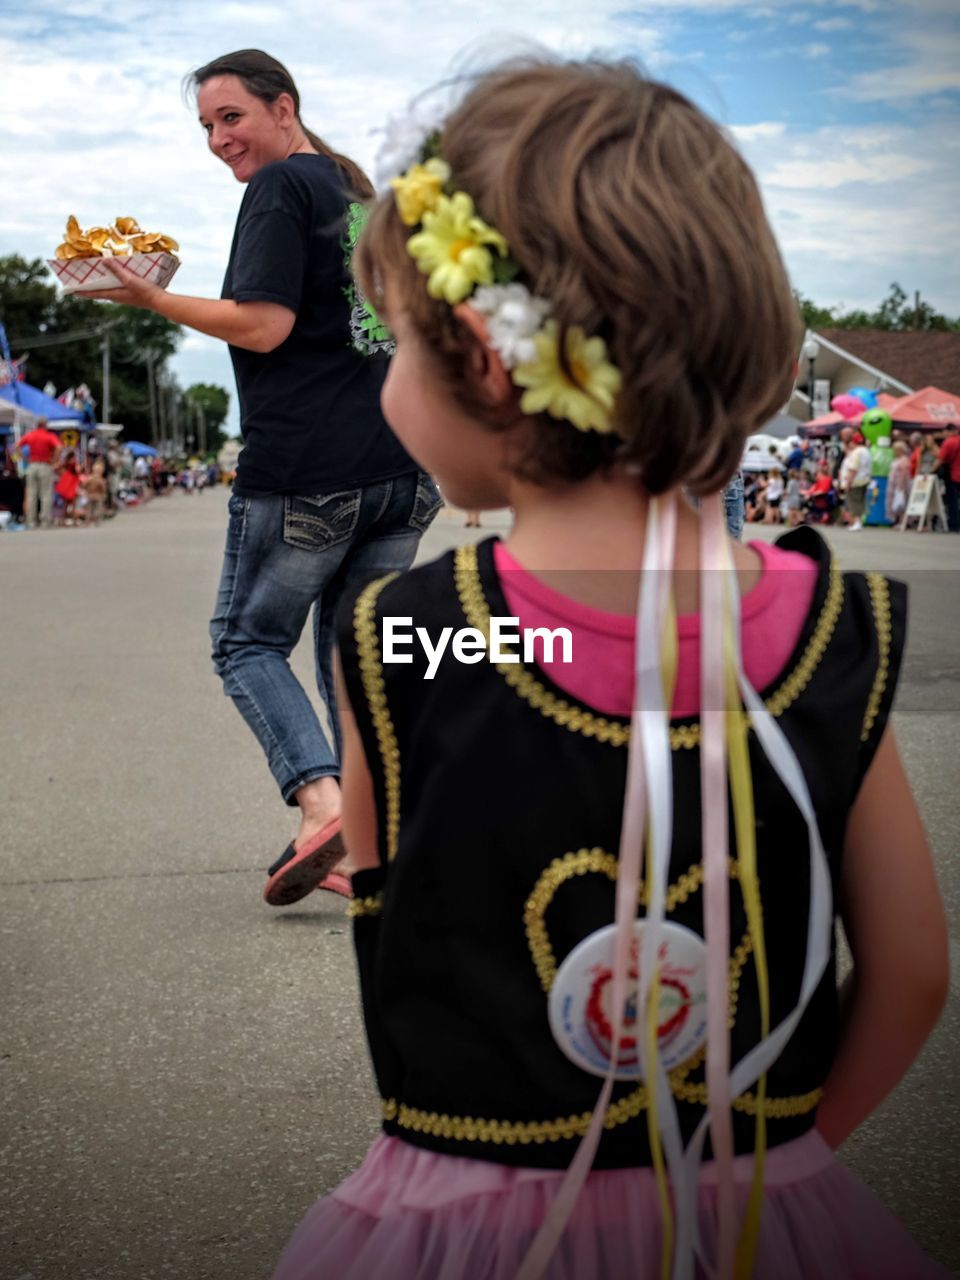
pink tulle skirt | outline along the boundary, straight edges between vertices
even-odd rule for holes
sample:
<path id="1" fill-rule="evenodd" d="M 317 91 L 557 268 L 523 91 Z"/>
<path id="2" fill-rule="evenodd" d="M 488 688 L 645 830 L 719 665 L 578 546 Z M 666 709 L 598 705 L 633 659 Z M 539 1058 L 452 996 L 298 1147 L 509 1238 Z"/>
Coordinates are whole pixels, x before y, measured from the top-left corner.
<path id="1" fill-rule="evenodd" d="M 279 1261 L 273 1280 L 512 1280 L 564 1173 L 513 1167 L 430 1152 L 385 1135 L 374 1142 L 360 1168 L 329 1195 L 316 1202 L 297 1227 Z M 841 1164 L 814 1130 L 800 1139 L 768 1151 L 765 1198 L 755 1280 L 944 1280 L 952 1274 L 924 1255 L 895 1216 Z M 655 1178 L 648 1168 L 591 1172 L 545 1275 L 548 1280 L 659 1280 L 661 1258 L 660 1212 Z M 701 1238 L 711 1258 L 716 1235 L 716 1196 L 710 1165 L 704 1165 L 699 1198 Z M 734 1164 L 741 1207 L 747 1200 L 752 1158 L 740 1157 Z"/>

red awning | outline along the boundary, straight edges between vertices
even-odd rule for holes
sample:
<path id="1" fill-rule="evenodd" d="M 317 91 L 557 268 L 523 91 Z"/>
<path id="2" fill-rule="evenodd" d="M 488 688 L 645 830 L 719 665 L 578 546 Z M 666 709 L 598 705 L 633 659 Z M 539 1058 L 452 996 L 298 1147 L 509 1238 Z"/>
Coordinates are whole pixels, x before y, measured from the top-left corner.
<path id="1" fill-rule="evenodd" d="M 960 396 L 934 387 L 927 387 L 884 406 L 896 426 L 913 426 L 930 429 L 942 429 L 951 423 L 960 423 Z"/>
<path id="2" fill-rule="evenodd" d="M 835 434 L 843 425 L 855 425 L 835 411 L 829 411 L 824 414 L 800 424 L 797 430 L 800 435 L 811 436 L 820 438 Z"/>

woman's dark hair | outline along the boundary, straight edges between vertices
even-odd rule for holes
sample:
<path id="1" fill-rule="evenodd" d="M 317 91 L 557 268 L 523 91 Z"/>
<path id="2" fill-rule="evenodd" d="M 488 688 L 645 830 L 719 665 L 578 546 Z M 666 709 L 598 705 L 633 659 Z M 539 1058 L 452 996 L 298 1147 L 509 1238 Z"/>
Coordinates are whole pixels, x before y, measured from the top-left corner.
<path id="1" fill-rule="evenodd" d="M 300 97 L 292 76 L 282 63 L 261 50 L 248 49 L 226 54 L 191 72 L 186 79 L 186 86 L 195 92 L 202 84 L 217 76 L 233 75 L 239 78 L 248 92 L 265 103 L 274 103 L 281 94 L 286 93 L 292 98 L 297 118 L 309 142 L 319 153 L 332 159 L 339 168 L 349 193 L 360 200 L 370 199 L 374 193 L 372 184 L 360 166 L 347 157 L 334 151 L 320 138 L 304 126 L 300 116 Z"/>

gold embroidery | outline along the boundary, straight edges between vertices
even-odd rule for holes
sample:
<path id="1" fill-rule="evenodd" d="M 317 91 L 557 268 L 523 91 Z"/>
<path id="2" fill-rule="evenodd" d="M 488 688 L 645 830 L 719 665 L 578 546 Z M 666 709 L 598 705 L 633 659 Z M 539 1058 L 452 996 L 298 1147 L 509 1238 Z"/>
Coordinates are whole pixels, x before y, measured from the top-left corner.
<path id="1" fill-rule="evenodd" d="M 556 963 L 545 922 L 546 911 L 560 885 L 570 878 L 591 873 L 604 873 L 613 882 L 617 878 L 617 860 L 615 856 L 599 848 L 584 849 L 554 860 L 541 875 L 525 904 L 524 921 L 530 951 L 544 992 L 550 993 L 556 973 Z M 668 889 L 665 900 L 665 909 L 668 913 L 673 911 L 699 889 L 703 880 L 702 863 L 694 864 Z M 732 879 L 738 879 L 739 866 L 732 858 L 729 862 L 729 873 Z M 638 902 L 645 903 L 645 883 L 641 881 L 638 891 Z M 736 974 L 738 982 L 742 961 Z"/>
<path id="2" fill-rule="evenodd" d="M 878 638 L 878 664 L 870 694 L 860 737 L 862 743 L 867 741 L 875 723 L 887 684 L 892 634 L 891 609 L 888 583 L 882 574 L 870 571 L 867 575 Z"/>
<path id="3" fill-rule="evenodd" d="M 591 1118 L 590 1112 L 544 1121 L 504 1121 L 455 1116 L 412 1108 L 389 1098 L 381 1103 L 385 1121 L 395 1121 L 402 1128 L 449 1140 L 507 1145 L 526 1145 L 580 1138 L 587 1131 Z M 783 1119 L 803 1115 L 814 1109 L 822 1096 L 822 1089 L 818 1088 L 804 1094 L 766 1099 L 762 1110 L 767 1119 Z M 608 1107 L 604 1120 L 604 1128 L 611 1130 L 637 1117 L 647 1106 L 646 1088 L 642 1085 Z M 706 1104 L 706 1084 L 692 1084 L 673 1088 L 674 1093 L 682 1100 L 699 1105 Z M 755 1117 L 760 1109 L 755 1094 L 747 1092 L 733 1100 L 733 1109 Z"/>
<path id="4" fill-rule="evenodd" d="M 374 622 L 376 600 L 385 586 L 399 575 L 392 573 L 369 584 L 359 596 L 355 607 L 354 624 L 362 683 L 376 734 L 383 769 L 386 800 L 385 841 L 388 861 L 396 856 L 399 832 L 400 796 L 400 763 L 399 750 L 387 703 L 378 639 Z"/>
<path id="5" fill-rule="evenodd" d="M 364 916 L 380 915 L 383 905 L 383 893 L 378 893 L 377 895 L 361 899 L 354 899 L 349 902 L 347 910 L 348 919 Z"/>
<path id="6" fill-rule="evenodd" d="M 514 691 L 543 715 L 573 732 L 619 747 L 629 744 L 629 727 L 573 705 L 550 691 L 522 664 L 496 663 L 496 669 Z M 842 607 L 844 590 L 843 576 L 838 567 L 831 562 L 829 587 L 815 629 L 796 666 L 765 703 L 774 716 L 780 716 L 806 688 L 832 637 Z M 455 551 L 455 582 L 462 609 L 469 624 L 482 632 L 489 642 L 489 612 L 478 570 L 476 546 L 472 543 Z M 672 750 L 696 748 L 700 741 L 700 724 L 670 726 L 670 742 Z"/>

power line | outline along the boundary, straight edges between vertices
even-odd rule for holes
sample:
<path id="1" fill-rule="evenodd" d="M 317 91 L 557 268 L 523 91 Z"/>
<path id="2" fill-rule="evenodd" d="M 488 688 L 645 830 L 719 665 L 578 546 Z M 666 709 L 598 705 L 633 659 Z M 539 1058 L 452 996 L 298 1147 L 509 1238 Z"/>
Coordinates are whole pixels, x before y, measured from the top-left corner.
<path id="1" fill-rule="evenodd" d="M 11 347 L 17 347 L 31 349 L 37 347 L 57 345 L 94 338 L 100 338 L 107 332 L 123 321 L 117 320 L 103 322 L 99 327 L 94 329 L 73 331 L 48 335 L 41 334 L 31 338 L 18 337 L 9 339 Z"/>

